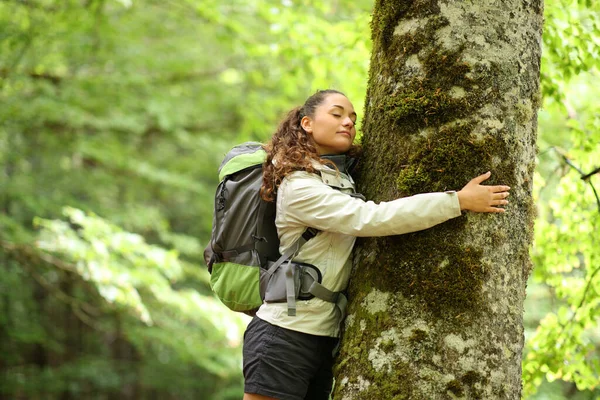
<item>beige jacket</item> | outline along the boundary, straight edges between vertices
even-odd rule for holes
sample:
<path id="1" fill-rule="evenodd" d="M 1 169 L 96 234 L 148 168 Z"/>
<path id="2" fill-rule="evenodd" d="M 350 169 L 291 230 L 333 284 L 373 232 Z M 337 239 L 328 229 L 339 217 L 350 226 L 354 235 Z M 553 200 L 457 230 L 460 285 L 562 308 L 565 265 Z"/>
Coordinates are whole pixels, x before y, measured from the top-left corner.
<path id="1" fill-rule="evenodd" d="M 284 253 L 303 233 L 308 226 L 321 231 L 315 237 L 307 242 L 293 259 L 317 266 L 322 272 L 324 286 L 333 291 L 346 290 L 352 266 L 352 249 L 357 237 L 366 237 L 395 235 L 422 230 L 461 215 L 457 192 L 433 193 L 421 194 L 378 204 L 352 197 L 344 193 L 354 193 L 354 183 L 351 177 L 320 165 L 321 176 L 303 171 L 293 172 L 284 178 L 278 190 L 276 209 L 276 225 L 280 241 L 280 254 Z M 287 316 L 287 303 L 264 303 L 257 312 L 258 317 L 272 324 L 292 330 L 315 335 L 337 337 L 339 333 L 341 314 L 335 304 L 315 298 L 307 301 L 297 301 L 297 316 Z"/>

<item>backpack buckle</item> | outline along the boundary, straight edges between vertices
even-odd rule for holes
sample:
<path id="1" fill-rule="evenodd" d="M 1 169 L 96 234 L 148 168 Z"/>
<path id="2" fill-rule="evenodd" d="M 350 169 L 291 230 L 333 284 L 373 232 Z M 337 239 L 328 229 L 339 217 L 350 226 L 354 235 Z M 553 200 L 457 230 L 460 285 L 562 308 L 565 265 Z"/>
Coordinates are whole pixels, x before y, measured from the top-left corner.
<path id="1" fill-rule="evenodd" d="M 307 241 L 315 237 L 319 232 L 319 230 L 311 227 L 312 228 L 307 228 L 302 235 L 303 238 Z"/>

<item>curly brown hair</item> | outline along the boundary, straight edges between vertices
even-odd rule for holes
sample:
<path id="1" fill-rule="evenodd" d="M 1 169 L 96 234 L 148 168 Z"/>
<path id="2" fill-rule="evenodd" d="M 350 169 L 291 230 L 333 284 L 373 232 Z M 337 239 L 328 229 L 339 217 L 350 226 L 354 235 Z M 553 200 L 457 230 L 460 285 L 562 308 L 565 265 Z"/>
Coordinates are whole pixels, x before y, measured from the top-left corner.
<path id="1" fill-rule="evenodd" d="M 318 91 L 307 99 L 303 106 L 292 109 L 279 125 L 269 142 L 263 146 L 268 155 L 263 166 L 263 181 L 260 193 L 262 198 L 266 201 L 275 201 L 278 188 L 285 176 L 291 172 L 300 170 L 315 173 L 316 171 L 313 165 L 313 161 L 332 165 L 335 169 L 335 164 L 328 160 L 321 159 L 311 135 L 308 135 L 301 125 L 301 121 L 304 116 L 314 118 L 315 110 L 325 99 L 329 94 L 340 94 L 345 96 L 344 93 L 331 89 Z M 359 150 L 359 146 L 353 145 L 348 153 L 357 154 Z"/>

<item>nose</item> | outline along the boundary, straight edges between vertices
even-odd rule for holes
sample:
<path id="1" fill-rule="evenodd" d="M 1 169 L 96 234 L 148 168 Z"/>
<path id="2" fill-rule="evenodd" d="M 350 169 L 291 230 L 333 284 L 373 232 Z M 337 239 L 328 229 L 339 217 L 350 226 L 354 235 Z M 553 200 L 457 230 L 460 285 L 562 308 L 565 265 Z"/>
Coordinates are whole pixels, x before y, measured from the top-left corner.
<path id="1" fill-rule="evenodd" d="M 350 117 L 346 117 L 343 122 L 343 126 L 351 128 L 354 126 L 354 123 Z"/>

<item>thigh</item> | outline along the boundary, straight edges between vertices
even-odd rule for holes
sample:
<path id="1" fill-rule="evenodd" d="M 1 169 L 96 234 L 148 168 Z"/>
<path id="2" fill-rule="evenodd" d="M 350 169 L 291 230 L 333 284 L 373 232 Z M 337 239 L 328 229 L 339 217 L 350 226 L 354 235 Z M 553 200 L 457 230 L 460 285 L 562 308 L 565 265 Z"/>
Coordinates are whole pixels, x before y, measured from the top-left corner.
<path id="1" fill-rule="evenodd" d="M 271 397 L 256 394 L 252 394 L 244 393 L 243 400 L 278 400 L 278 399 Z"/>
<path id="2" fill-rule="evenodd" d="M 243 361 L 243 369 L 245 381 L 244 391 L 248 394 L 256 394 L 288 400 L 303 400 L 310 386 L 311 382 L 323 364 L 321 349 L 315 336 L 289 330 L 270 324 L 256 317 L 250 323 L 244 336 Z"/>
<path id="3" fill-rule="evenodd" d="M 322 360 L 322 362 L 309 384 L 309 387 L 305 396 L 305 400 L 328 400 L 330 397 L 333 381 L 333 361 L 334 363 L 333 351 L 337 344 L 338 339 L 326 337 L 328 338 L 321 338 L 321 348 L 322 354 L 326 355 Z"/>

